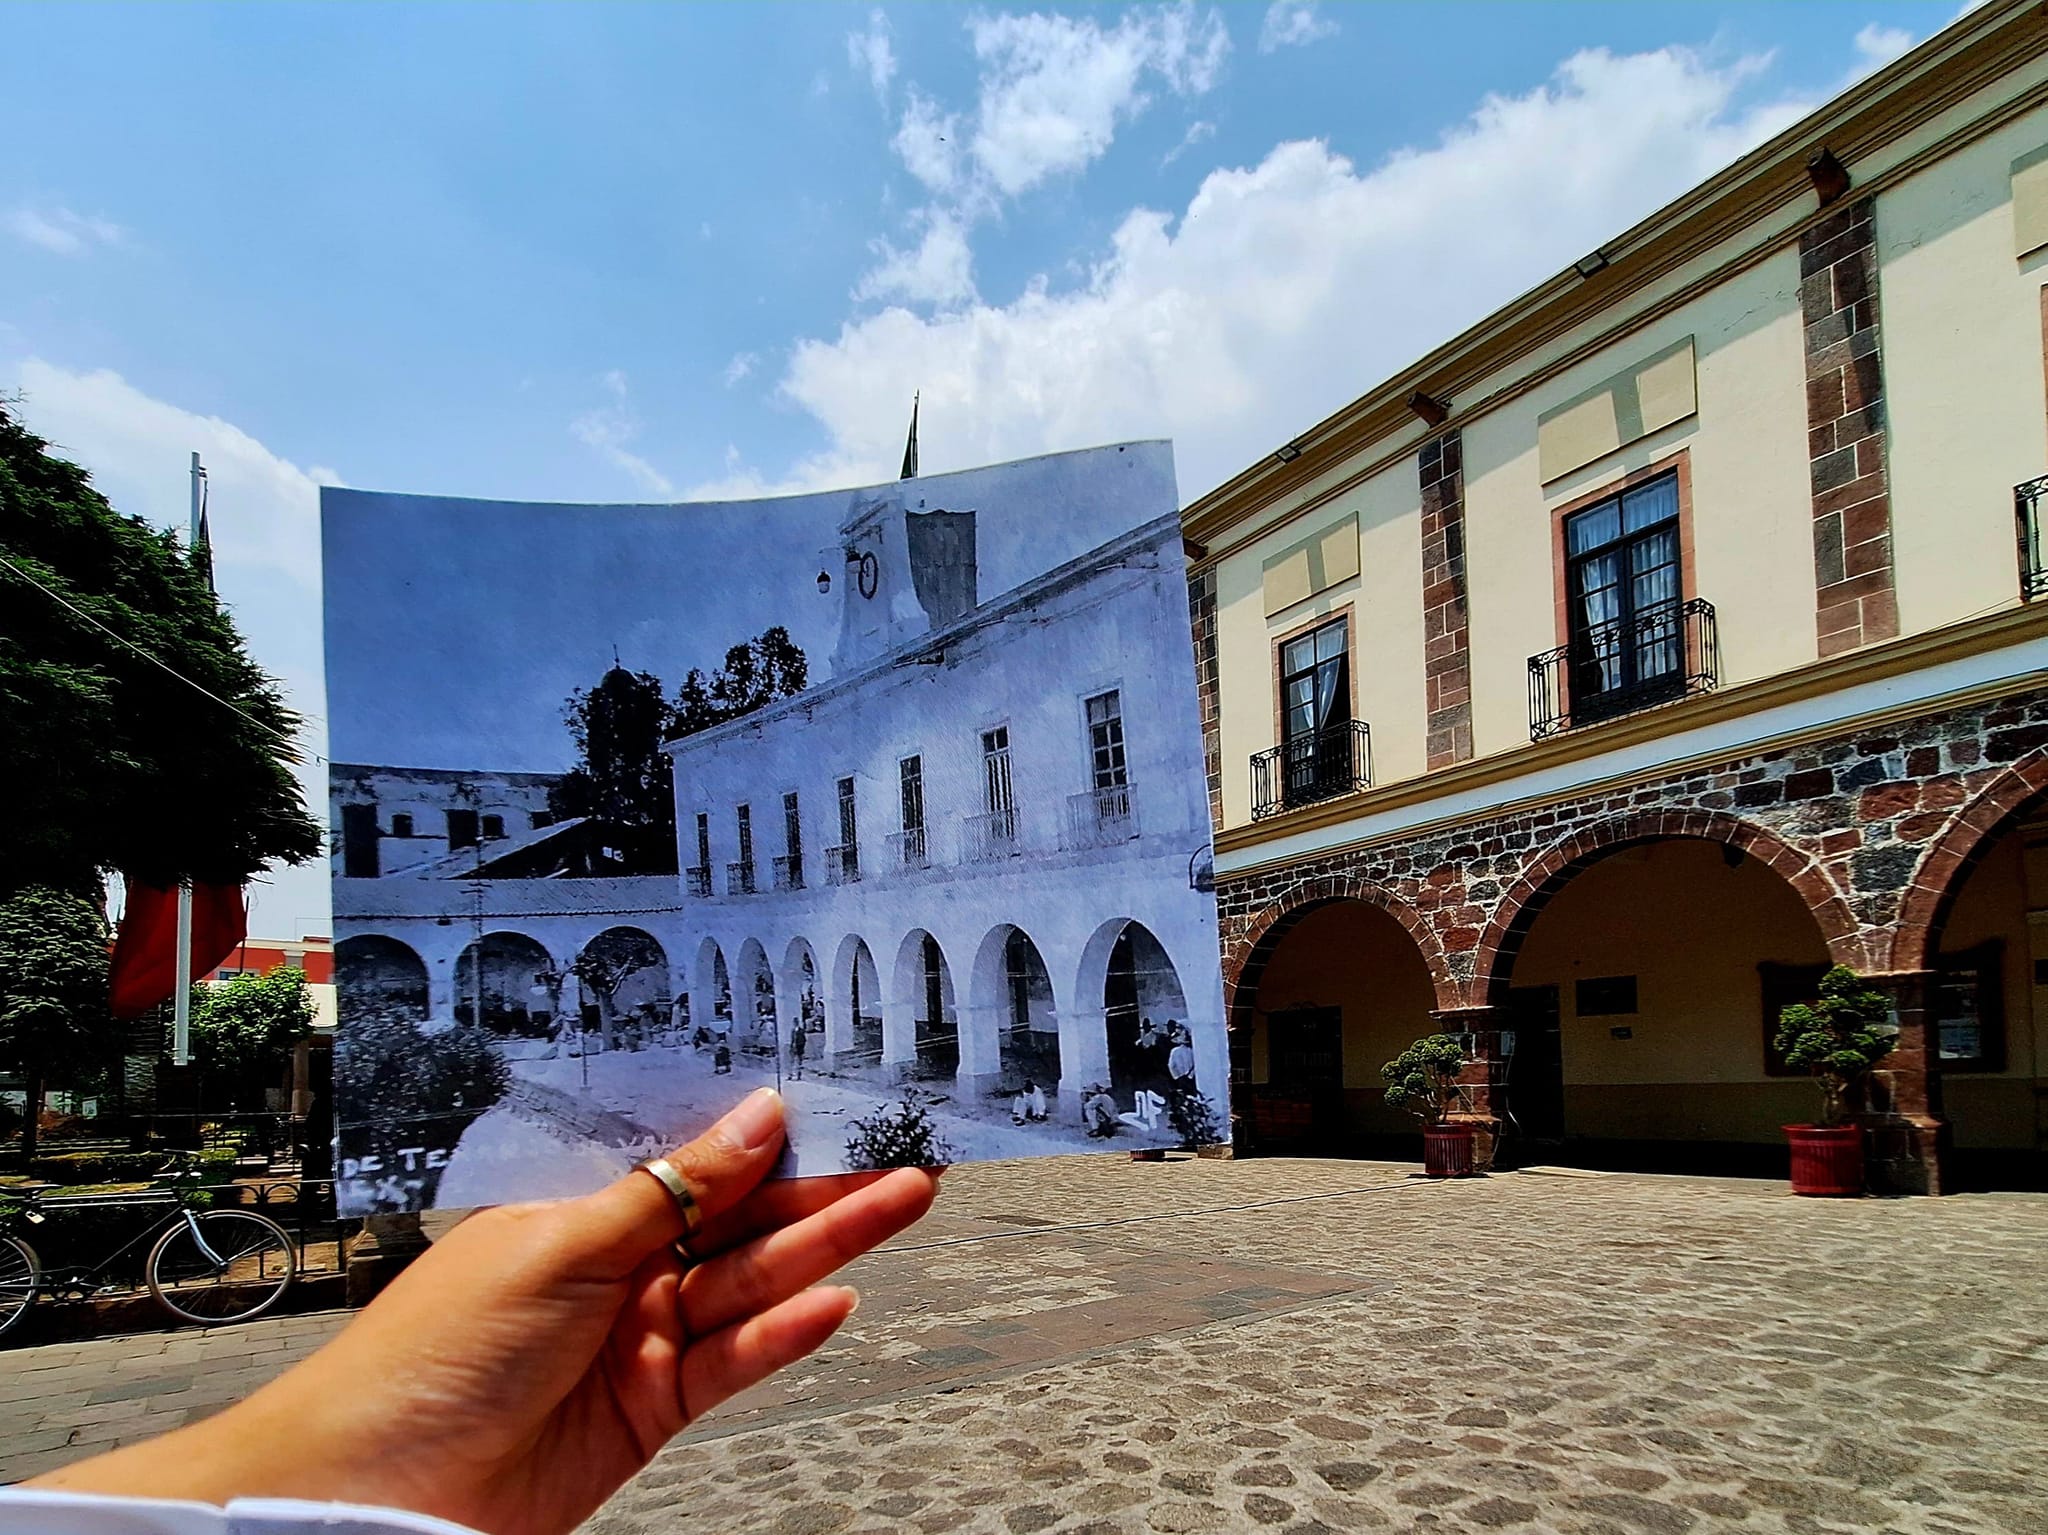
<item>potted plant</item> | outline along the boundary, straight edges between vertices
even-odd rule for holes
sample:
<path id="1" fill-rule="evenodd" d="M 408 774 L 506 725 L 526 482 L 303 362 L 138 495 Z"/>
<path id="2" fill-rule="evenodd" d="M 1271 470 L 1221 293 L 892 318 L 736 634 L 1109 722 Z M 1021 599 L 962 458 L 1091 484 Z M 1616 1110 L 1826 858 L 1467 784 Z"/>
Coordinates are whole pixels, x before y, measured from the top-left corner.
<path id="1" fill-rule="evenodd" d="M 1851 1104 L 1871 1069 L 1895 1047 L 1897 1034 L 1887 997 L 1844 966 L 1834 966 L 1822 977 L 1816 1002 L 1792 1004 L 1781 1011 L 1774 1044 L 1788 1066 L 1810 1071 L 1822 1088 L 1823 1104 L 1820 1124 L 1785 1125 L 1791 1149 L 1791 1181 L 1794 1194 L 1818 1196 L 1856 1196 L 1865 1192 L 1863 1132 L 1860 1125 L 1848 1121 Z"/>
<path id="2" fill-rule="evenodd" d="M 1415 1114 L 1423 1123 L 1424 1171 L 1430 1177 L 1470 1176 L 1474 1169 L 1474 1132 L 1471 1126 L 1447 1124 L 1447 1115 L 1457 1101 L 1456 1080 L 1466 1064 L 1459 1039 L 1444 1033 L 1419 1039 L 1381 1069 L 1386 1104 Z"/>

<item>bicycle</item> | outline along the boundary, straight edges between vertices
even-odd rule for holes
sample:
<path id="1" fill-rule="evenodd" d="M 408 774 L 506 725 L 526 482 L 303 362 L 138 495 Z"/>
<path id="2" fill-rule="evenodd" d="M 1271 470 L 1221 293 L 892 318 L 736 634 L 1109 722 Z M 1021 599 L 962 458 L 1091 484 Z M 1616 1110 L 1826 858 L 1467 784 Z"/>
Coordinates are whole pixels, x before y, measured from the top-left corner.
<path id="1" fill-rule="evenodd" d="M 17 1324 L 39 1295 L 60 1294 L 75 1300 L 116 1293 L 127 1287 L 102 1279 L 122 1257 L 154 1238 L 144 1266 L 147 1287 L 154 1301 L 178 1321 L 214 1326 L 251 1320 L 275 1308 L 288 1289 L 297 1267 L 291 1236 L 270 1216 L 239 1208 L 214 1208 L 198 1193 L 199 1171 L 176 1159 L 168 1168 L 167 1191 L 173 1208 L 94 1265 L 62 1265 L 48 1270 L 18 1228 L 38 1226 L 48 1219 L 47 1191 L 0 1192 L 0 1202 L 15 1205 L 0 1215 L 0 1336 Z"/>

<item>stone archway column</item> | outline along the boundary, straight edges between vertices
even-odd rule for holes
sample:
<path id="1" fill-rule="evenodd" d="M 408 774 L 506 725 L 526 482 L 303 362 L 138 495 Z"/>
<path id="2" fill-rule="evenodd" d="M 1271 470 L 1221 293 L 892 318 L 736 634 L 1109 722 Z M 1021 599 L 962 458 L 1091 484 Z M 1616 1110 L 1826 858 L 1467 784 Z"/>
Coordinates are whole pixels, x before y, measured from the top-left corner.
<path id="1" fill-rule="evenodd" d="M 1944 1192 L 1944 1157 L 1950 1132 L 1942 1111 L 1937 1031 L 1931 1005 L 1932 971 L 1909 971 L 1864 976 L 1865 981 L 1891 998 L 1900 1030 L 1895 1047 L 1873 1074 L 1864 1115 L 1869 1183 L 1875 1192 L 1937 1195 Z"/>
<path id="2" fill-rule="evenodd" d="M 445 1026 L 451 1026 L 456 1020 L 458 959 L 450 957 L 437 959 L 428 964 L 428 1022 Z"/>
<path id="3" fill-rule="evenodd" d="M 1007 1009 L 1001 1004 L 977 1006 L 959 1006 L 956 1010 L 959 1021 L 959 1060 L 956 1079 L 957 1092 L 977 1098 L 992 1093 L 1001 1085 L 1000 1031 Z"/>
<path id="4" fill-rule="evenodd" d="M 843 994 L 831 976 L 820 976 L 818 993 L 824 1020 L 823 1062 L 838 1066 L 852 1045 L 853 1037 L 852 1002 L 850 988 Z"/>
<path id="5" fill-rule="evenodd" d="M 1067 1006 L 1058 1015 L 1061 1072 L 1059 1094 L 1063 1109 L 1070 1119 L 1078 1115 L 1081 1090 L 1091 1082 L 1108 1082 L 1110 1076 L 1107 1042 L 1106 1012 L 1102 1008 L 1086 1009 Z"/>
<path id="6" fill-rule="evenodd" d="M 1457 1081 L 1464 1106 L 1448 1115 L 1449 1123 L 1468 1125 L 1475 1131 L 1474 1166 L 1477 1171 L 1491 1170 L 1502 1127 L 1500 1111 L 1505 1078 L 1505 1061 L 1502 1049 L 1500 1009 L 1490 1006 L 1435 1010 L 1430 1015 L 1437 1032 L 1470 1037 L 1467 1064 Z"/>
<path id="7" fill-rule="evenodd" d="M 883 1041 L 882 1067 L 885 1080 L 902 1081 L 911 1076 L 917 1063 L 917 1011 L 920 1001 L 915 996 L 901 997 L 892 994 L 885 996 L 882 1006 Z"/>

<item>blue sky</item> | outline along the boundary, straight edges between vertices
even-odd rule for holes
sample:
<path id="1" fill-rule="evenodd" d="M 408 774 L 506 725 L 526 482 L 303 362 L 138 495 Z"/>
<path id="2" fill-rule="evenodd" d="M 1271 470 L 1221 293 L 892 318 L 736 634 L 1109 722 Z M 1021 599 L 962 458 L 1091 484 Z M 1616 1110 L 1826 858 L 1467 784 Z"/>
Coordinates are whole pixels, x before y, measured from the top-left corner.
<path id="1" fill-rule="evenodd" d="M 186 452 L 208 457 L 224 595 L 319 730 L 317 483 L 520 500 L 662 501 L 863 483 L 892 469 L 912 389 L 924 390 L 924 464 L 935 471 L 1132 437 L 1174 436 L 1182 495 L 1199 493 L 1950 21 L 1957 6 L 1956 3 L 1165 6 L 1039 10 L 934 6 L 11 6 L 0 64 L 0 384 L 126 508 L 167 522 L 182 516 Z M 323 929 L 319 878 L 293 875 L 258 904 L 260 926 Z"/>

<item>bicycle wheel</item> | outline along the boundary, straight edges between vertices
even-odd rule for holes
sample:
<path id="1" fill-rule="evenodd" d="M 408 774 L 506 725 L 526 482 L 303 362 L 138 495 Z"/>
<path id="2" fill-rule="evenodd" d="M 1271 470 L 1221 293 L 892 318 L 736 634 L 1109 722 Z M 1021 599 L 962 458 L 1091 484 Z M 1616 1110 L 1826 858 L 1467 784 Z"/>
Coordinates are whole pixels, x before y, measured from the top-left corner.
<path id="1" fill-rule="evenodd" d="M 156 1301 L 178 1318 L 210 1326 L 250 1320 L 273 1308 L 288 1289 L 295 1269 L 294 1249 L 288 1233 L 271 1218 L 248 1210 L 226 1209 L 203 1212 L 174 1224 L 150 1251 L 148 1285 Z"/>
<path id="2" fill-rule="evenodd" d="M 33 1249 L 24 1241 L 11 1235 L 0 1235 L 0 1334 L 4 1334 L 25 1315 L 37 1292 L 40 1279 L 39 1259 Z"/>

